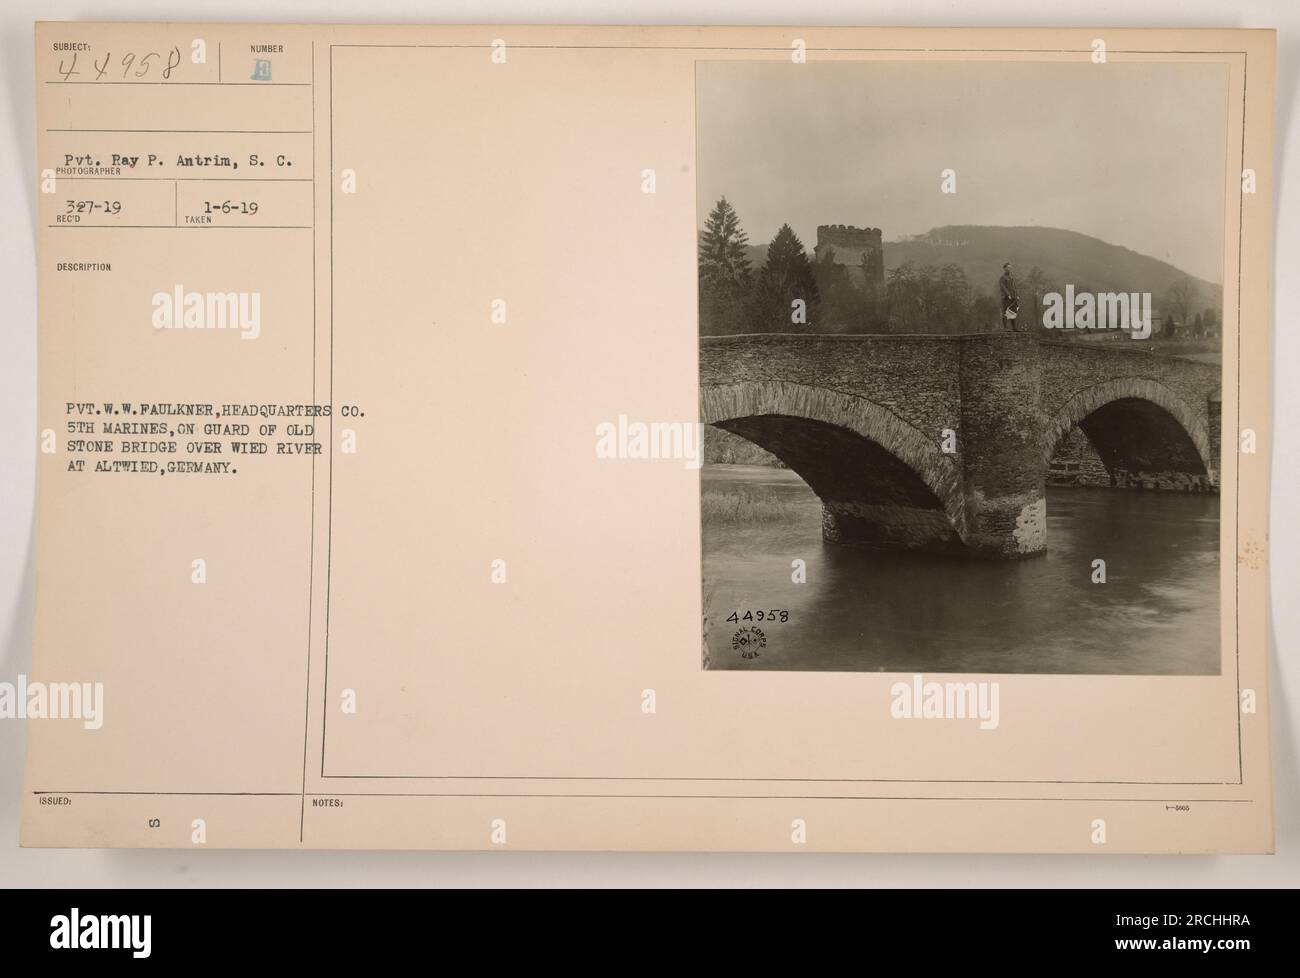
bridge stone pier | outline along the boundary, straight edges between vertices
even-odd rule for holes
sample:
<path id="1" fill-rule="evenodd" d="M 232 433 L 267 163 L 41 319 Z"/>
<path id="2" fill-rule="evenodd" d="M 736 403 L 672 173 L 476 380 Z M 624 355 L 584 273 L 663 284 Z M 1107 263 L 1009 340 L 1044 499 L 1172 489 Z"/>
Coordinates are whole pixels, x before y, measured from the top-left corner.
<path id="1" fill-rule="evenodd" d="M 1073 432 L 1081 431 L 1102 464 L 1112 487 L 1211 492 L 1218 488 L 1218 366 L 1153 355 L 1123 344 L 1053 343 L 1029 332 L 964 335 L 851 336 L 768 334 L 701 338 L 701 420 L 744 437 L 777 456 L 805 480 L 823 502 L 823 533 L 828 541 L 929 552 L 1012 558 L 1042 554 L 1047 546 L 1046 473 L 1054 454 Z"/>

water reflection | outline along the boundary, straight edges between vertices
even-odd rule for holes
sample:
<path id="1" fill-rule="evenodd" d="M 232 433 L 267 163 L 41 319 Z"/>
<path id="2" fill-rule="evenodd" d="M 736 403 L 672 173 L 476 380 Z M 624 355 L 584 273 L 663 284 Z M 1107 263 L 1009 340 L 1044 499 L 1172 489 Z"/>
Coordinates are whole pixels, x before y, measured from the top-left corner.
<path id="1" fill-rule="evenodd" d="M 1218 496 L 1055 487 L 1048 490 L 1049 550 L 1045 557 L 1006 562 L 929 557 L 829 545 L 822 542 L 820 502 L 792 471 L 760 466 L 707 466 L 701 471 L 705 496 L 703 537 L 707 640 L 713 669 L 1144 674 L 1202 675 L 1219 673 Z M 766 643 L 752 659 L 733 650 L 733 636 L 744 626 L 761 628 Z M 746 612 L 788 611 L 787 621 L 745 621 Z M 807 561 L 807 584 L 791 582 L 791 560 Z M 1091 583 L 1092 560 L 1106 560 L 1107 584 Z"/>

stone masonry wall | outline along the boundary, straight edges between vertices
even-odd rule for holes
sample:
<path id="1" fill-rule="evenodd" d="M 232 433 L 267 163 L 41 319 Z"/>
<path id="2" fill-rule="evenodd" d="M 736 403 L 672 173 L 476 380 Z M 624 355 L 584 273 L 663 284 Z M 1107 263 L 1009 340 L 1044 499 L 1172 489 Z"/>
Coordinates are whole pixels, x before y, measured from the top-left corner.
<path id="1" fill-rule="evenodd" d="M 1085 478 L 1097 476 L 1097 460 L 1124 485 L 1198 489 L 1214 488 L 1218 467 L 1217 366 L 1129 351 L 1046 342 L 1030 332 L 956 336 L 766 334 L 702 338 L 699 363 L 702 419 L 752 440 L 797 470 L 824 500 L 827 539 L 860 540 L 886 546 L 948 551 L 957 543 L 971 551 L 999 558 L 1041 554 L 1046 544 L 1045 480 L 1049 461 L 1059 445 L 1081 426 L 1094 446 Z"/>
<path id="2" fill-rule="evenodd" d="M 1043 369 L 1043 408 L 1049 424 L 1048 437 L 1055 445 L 1098 406 L 1121 395 L 1149 400 L 1171 413 L 1195 444 L 1209 485 L 1217 488 L 1220 455 L 1217 393 L 1221 382 L 1221 366 L 1147 353 L 1140 341 L 1131 341 L 1131 349 L 1124 344 L 1108 344 L 1103 348 L 1077 343 L 1057 343 L 1039 342 Z"/>
<path id="3" fill-rule="evenodd" d="M 960 344 L 955 337 L 861 335 L 857 336 L 758 334 L 704 338 L 700 350 L 700 377 L 701 387 L 775 380 L 823 388 L 866 399 L 887 408 L 939 447 L 944 428 L 960 428 Z"/>
<path id="4" fill-rule="evenodd" d="M 884 273 L 882 233 L 879 228 L 860 228 L 843 225 L 820 225 L 817 230 L 817 240 L 813 256 L 820 261 L 828 251 L 834 251 L 834 263 L 848 267 L 851 280 L 859 287 L 869 285 L 875 288 L 882 288 L 885 280 Z M 864 276 L 864 257 L 866 267 Z"/>

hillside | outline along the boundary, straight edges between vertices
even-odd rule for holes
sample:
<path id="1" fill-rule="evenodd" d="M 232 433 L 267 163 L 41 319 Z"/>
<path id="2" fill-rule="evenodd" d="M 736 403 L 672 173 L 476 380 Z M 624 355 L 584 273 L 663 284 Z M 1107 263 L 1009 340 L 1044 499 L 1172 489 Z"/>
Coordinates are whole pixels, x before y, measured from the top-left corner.
<path id="1" fill-rule="evenodd" d="M 957 263 L 974 288 L 995 294 L 1003 261 L 1011 261 L 1021 282 L 1034 265 L 1041 269 L 1050 288 L 1061 289 L 1072 283 L 1078 290 L 1097 291 L 1151 292 L 1157 316 L 1162 312 L 1162 299 L 1171 285 L 1184 277 L 1184 271 L 1157 259 L 1077 232 L 1044 227 L 945 226 L 906 240 L 884 242 L 884 261 L 887 272 L 909 261 L 919 266 Z M 1222 306 L 1222 286 L 1190 276 L 1195 288 L 1195 308 Z M 759 269 L 766 257 L 766 245 L 749 246 L 752 268 Z M 815 241 L 804 242 L 810 253 Z"/>

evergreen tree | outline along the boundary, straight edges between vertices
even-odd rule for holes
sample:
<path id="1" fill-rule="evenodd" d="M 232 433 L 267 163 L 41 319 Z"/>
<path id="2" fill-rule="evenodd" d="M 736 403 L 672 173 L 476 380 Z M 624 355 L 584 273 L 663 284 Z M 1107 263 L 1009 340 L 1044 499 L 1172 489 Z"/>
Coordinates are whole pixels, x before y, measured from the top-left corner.
<path id="1" fill-rule="evenodd" d="M 756 329 L 773 332 L 810 331 L 816 320 L 820 299 L 815 273 L 802 244 L 787 223 L 781 227 L 770 243 L 765 264 L 759 274 L 754 296 L 754 320 Z M 804 302 L 804 323 L 795 319 L 796 299 Z"/>
<path id="2" fill-rule="evenodd" d="M 747 328 L 746 315 L 751 285 L 751 271 L 747 253 L 748 239 L 739 222 L 738 216 L 724 195 L 710 212 L 700 236 L 698 257 L 700 322 L 701 333 L 706 334 L 745 332 Z"/>

